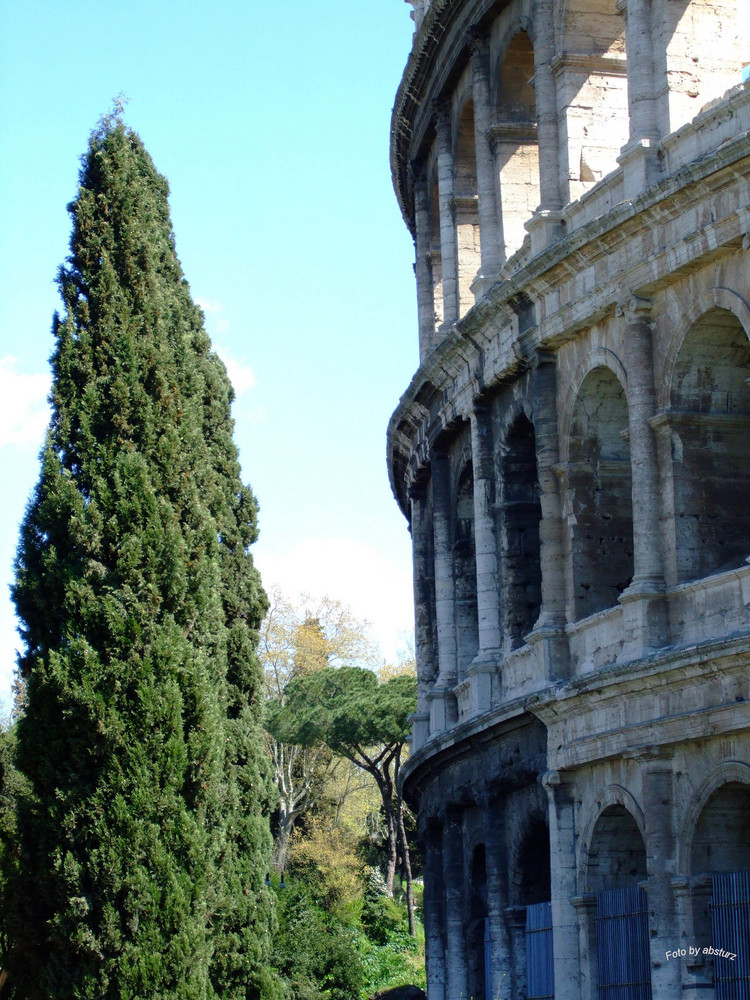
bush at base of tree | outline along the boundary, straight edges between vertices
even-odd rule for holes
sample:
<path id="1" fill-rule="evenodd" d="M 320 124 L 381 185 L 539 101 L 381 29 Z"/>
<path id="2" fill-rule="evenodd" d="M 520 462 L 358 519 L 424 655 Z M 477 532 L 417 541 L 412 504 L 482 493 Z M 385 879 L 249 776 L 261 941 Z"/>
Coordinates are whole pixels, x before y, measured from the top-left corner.
<path id="1" fill-rule="evenodd" d="M 332 874 L 315 867 L 308 860 L 298 869 L 295 863 L 285 877 L 285 886 L 281 889 L 278 875 L 272 879 L 277 895 L 278 926 L 272 954 L 272 964 L 281 976 L 288 1000 L 366 1000 L 376 992 L 402 985 L 425 986 L 424 935 L 420 924 L 416 938 L 409 934 L 406 905 L 383 894 L 385 885 L 382 874 L 371 869 L 362 875 L 359 884 L 359 905 L 342 905 L 329 885 Z"/>

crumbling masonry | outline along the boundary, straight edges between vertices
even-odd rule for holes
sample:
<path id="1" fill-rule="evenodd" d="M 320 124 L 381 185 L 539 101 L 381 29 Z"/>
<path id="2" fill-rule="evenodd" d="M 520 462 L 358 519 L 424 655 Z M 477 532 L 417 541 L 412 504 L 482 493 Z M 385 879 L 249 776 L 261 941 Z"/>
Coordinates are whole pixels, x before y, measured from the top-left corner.
<path id="1" fill-rule="evenodd" d="M 417 811 L 424 858 L 429 1000 L 649 1000 L 750 998 L 750 332 L 750 88 L 742 87 L 736 4 L 725 0 L 411 0 L 417 29 L 392 118 L 392 168 L 399 204 L 415 240 L 420 364 L 389 425 L 388 456 L 392 487 L 412 531 L 419 696 L 403 790 Z"/>

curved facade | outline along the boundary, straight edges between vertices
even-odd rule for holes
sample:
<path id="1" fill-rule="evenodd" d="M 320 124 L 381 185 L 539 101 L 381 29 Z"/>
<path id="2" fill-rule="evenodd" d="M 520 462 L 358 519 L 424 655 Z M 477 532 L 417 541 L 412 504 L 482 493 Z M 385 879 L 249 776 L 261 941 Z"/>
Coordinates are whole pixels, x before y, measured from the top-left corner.
<path id="1" fill-rule="evenodd" d="M 389 423 L 388 458 L 392 487 L 412 533 L 419 700 L 403 791 L 417 811 L 424 858 L 429 1000 L 550 998 L 561 1000 L 701 1000 L 750 997 L 750 377 L 750 89 L 741 85 L 735 5 L 727 0 L 412 0 L 416 31 L 392 118 L 391 159 L 397 198 L 415 240 L 420 366 Z"/>

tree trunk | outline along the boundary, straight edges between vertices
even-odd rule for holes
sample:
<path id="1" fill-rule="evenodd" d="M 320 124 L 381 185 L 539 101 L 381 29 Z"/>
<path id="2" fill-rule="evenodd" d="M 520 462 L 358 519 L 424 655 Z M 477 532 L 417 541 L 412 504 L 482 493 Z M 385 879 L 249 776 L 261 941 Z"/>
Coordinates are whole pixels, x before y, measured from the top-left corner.
<path id="1" fill-rule="evenodd" d="M 399 795 L 397 812 L 398 818 L 398 831 L 401 844 L 404 870 L 406 881 L 406 891 L 409 933 L 412 936 L 416 936 L 414 906 L 413 882 L 409 848 L 405 829 L 403 807 L 403 803 Z"/>

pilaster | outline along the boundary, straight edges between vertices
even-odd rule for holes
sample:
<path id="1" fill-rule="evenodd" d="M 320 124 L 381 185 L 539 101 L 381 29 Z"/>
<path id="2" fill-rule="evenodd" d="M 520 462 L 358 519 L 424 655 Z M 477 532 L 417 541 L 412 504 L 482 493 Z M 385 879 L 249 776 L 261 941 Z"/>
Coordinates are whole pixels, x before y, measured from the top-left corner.
<path id="1" fill-rule="evenodd" d="M 446 1000 L 458 1000 L 462 997 L 466 997 L 468 984 L 464 928 L 466 920 L 465 905 L 465 881 L 462 814 L 460 810 L 451 808 L 447 812 L 443 842 L 443 851 L 445 894 L 445 911 L 444 920 L 446 940 Z"/>
<path id="2" fill-rule="evenodd" d="M 424 359 L 432 344 L 435 331 L 435 307 L 432 270 L 429 201 L 426 175 L 423 164 L 412 164 L 412 169 L 415 209 L 415 274 L 416 278 L 420 360 Z"/>
<path id="3" fill-rule="evenodd" d="M 624 319 L 626 368 L 628 375 L 629 440 L 632 481 L 634 576 L 630 585 L 620 598 L 624 611 L 625 641 L 622 654 L 625 659 L 637 658 L 665 645 L 667 625 L 664 576 L 660 529 L 659 486 L 656 440 L 650 423 L 655 407 L 655 393 L 652 342 L 652 304 L 650 299 L 632 295 L 618 306 L 618 314 Z"/>
<path id="4" fill-rule="evenodd" d="M 453 580 L 453 557 L 451 543 L 451 490 L 449 457 L 441 452 L 434 452 L 432 458 L 433 530 L 435 578 L 435 602 L 438 649 L 438 671 L 435 685 L 429 696 L 432 733 L 446 730 L 456 719 L 455 699 L 452 692 L 457 682 L 457 662 L 454 585 Z"/>
<path id="5" fill-rule="evenodd" d="M 498 210 L 494 172 L 494 159 L 489 137 L 492 115 L 490 91 L 489 41 L 486 35 L 476 30 L 471 33 L 470 42 L 472 50 L 471 68 L 472 76 L 472 95 L 474 114 L 479 225 L 480 229 L 481 270 L 477 278 L 479 284 L 477 290 L 480 296 L 497 277 L 502 261 L 502 257 L 498 221 Z"/>
<path id="6" fill-rule="evenodd" d="M 542 776 L 541 782 L 547 794 L 549 807 L 551 891 L 555 993 L 556 1000 L 583 1000 L 581 986 L 578 918 L 572 900 L 577 894 L 575 807 L 574 796 L 571 788 L 558 771 L 549 771 Z"/>
<path id="7" fill-rule="evenodd" d="M 424 840 L 423 870 L 424 874 L 424 908 L 426 976 L 428 997 L 432 1000 L 446 1000 L 445 985 L 445 963 L 444 912 L 445 889 L 443 873 L 443 837 L 442 828 L 430 824 L 426 830 Z"/>
<path id="8" fill-rule="evenodd" d="M 455 221 L 453 214 L 454 190 L 454 166 L 452 148 L 452 133 L 450 107 L 441 101 L 435 104 L 435 120 L 437 139 L 438 192 L 440 223 L 440 237 L 444 325 L 451 325 L 459 319 L 458 258 Z"/>
<path id="9" fill-rule="evenodd" d="M 557 382 L 556 357 L 552 354 L 540 352 L 537 356 L 532 378 L 535 442 L 542 518 L 540 524 L 541 562 L 542 580 L 541 584 L 542 602 L 539 618 L 527 640 L 530 643 L 547 642 L 546 664 L 549 679 L 565 678 L 569 671 L 569 655 L 567 639 L 565 635 L 566 605 L 565 552 L 561 497 L 557 471 L 559 467 L 559 453 L 557 415 Z"/>

